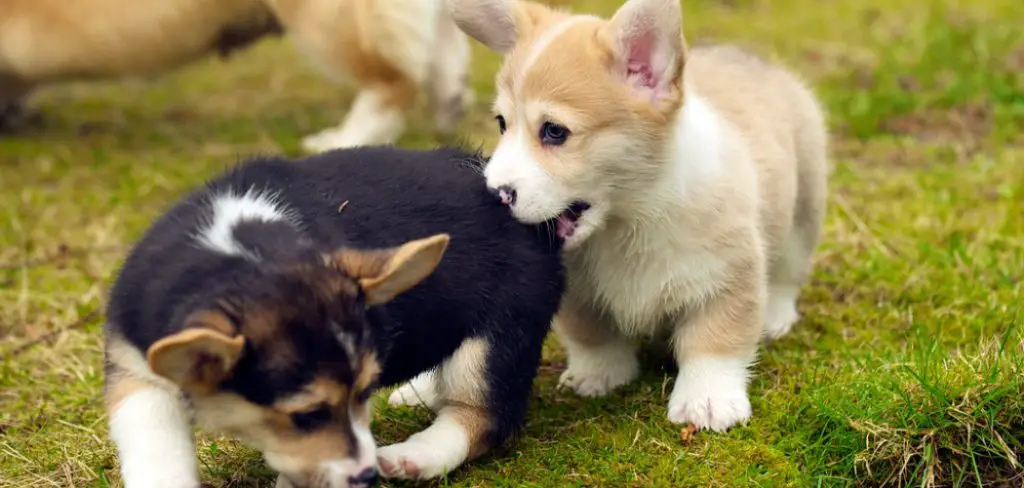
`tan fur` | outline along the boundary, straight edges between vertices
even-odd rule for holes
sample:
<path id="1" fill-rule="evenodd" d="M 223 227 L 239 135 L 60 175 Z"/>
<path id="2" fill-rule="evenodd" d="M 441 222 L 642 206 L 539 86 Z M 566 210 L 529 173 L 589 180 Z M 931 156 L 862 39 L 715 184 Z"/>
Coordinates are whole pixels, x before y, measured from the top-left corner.
<path id="1" fill-rule="evenodd" d="M 292 40 L 329 78 L 357 85 L 361 91 L 346 123 L 305 140 L 304 147 L 313 152 L 348 145 L 394 142 L 404 129 L 404 113 L 411 107 L 421 89 L 428 88 L 436 106 L 441 132 L 452 133 L 472 95 L 467 86 L 468 42 L 443 10 L 443 0 L 274 0 L 158 0 L 140 3 L 109 0 L 6 0 L 0 3 L 0 107 L 18 100 L 34 88 L 67 80 L 156 75 L 218 51 L 223 55 L 282 29 Z M 375 114 L 385 120 L 374 125 Z"/>
<path id="2" fill-rule="evenodd" d="M 681 32 L 679 3 L 669 0 L 628 0 L 611 19 L 571 15 L 528 2 L 511 0 L 448 0 L 458 26 L 505 57 L 497 78 L 496 114 L 504 118 L 507 127 L 485 172 L 492 189 L 505 184 L 519 195 L 511 210 L 521 221 L 536 222 L 554 218 L 574 201 L 590 203 L 565 249 L 570 286 L 555 327 L 568 351 L 569 367 L 561 380 L 582 395 L 599 395 L 637 377 L 634 340 L 670 334 L 681 371 L 669 405 L 669 418 L 721 431 L 747 418 L 746 367 L 754 358 L 760 337 L 784 335 L 795 318 L 796 289 L 806 280 L 824 212 L 827 174 L 826 135 L 822 112 L 809 89 L 792 73 L 730 46 L 689 49 Z M 545 145 L 539 135 L 544 123 L 559 123 L 571 132 L 562 145 Z M 653 56 L 645 56 L 643 39 L 651 39 Z M 714 375 L 723 375 L 725 385 L 719 389 Z"/>
<path id="3" fill-rule="evenodd" d="M 411 437 L 405 442 L 384 447 L 378 450 L 378 458 L 381 470 L 386 476 L 393 477 L 426 479 L 440 476 L 452 469 L 489 451 L 492 447 L 490 440 L 494 424 L 489 403 L 489 395 L 485 372 L 490 346 L 485 338 L 474 338 L 464 342 L 449 359 L 444 362 L 439 369 L 427 374 L 432 379 L 427 383 L 436 391 L 424 392 L 429 407 L 437 412 L 437 417 L 431 427 Z M 413 459 L 424 459 L 423 449 L 434 450 L 444 459 L 439 466 L 430 466 L 426 472 Z"/>
<path id="4" fill-rule="evenodd" d="M 154 343 L 147 352 L 147 357 L 151 370 L 160 375 L 173 381 L 186 390 L 195 391 L 210 391 L 229 375 L 242 353 L 246 341 L 240 336 L 230 337 L 220 332 L 208 329 L 192 328 L 164 338 Z"/>
<path id="5" fill-rule="evenodd" d="M 450 238 L 446 233 L 411 241 L 391 250 L 365 251 L 344 249 L 331 256 L 337 266 L 357 281 L 365 294 L 368 305 L 376 305 L 389 301 L 399 294 L 418 283 L 435 270 L 447 248 Z"/>
<path id="6" fill-rule="evenodd" d="M 484 374 L 490 345 L 483 339 L 470 339 L 465 342 L 441 368 L 439 395 L 441 405 L 437 416 L 450 415 L 464 429 L 469 439 L 469 461 L 493 447 L 487 444 L 486 439 L 493 424 L 489 416 L 487 382 Z"/>
<path id="7" fill-rule="evenodd" d="M 487 439 L 493 428 L 493 422 L 487 410 L 480 406 L 474 406 L 459 404 L 448 400 L 439 414 L 452 417 L 457 424 L 461 426 L 469 439 L 469 448 L 467 460 L 472 460 L 489 451 L 492 447 Z"/>

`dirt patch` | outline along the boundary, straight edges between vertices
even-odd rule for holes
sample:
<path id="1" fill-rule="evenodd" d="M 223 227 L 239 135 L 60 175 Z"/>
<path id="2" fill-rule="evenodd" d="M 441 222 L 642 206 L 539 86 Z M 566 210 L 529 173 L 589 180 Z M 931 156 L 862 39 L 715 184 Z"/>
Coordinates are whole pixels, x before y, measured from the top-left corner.
<path id="1" fill-rule="evenodd" d="M 972 147 L 979 147 L 981 142 L 991 131 L 993 122 L 992 107 L 983 102 L 946 109 L 930 109 L 909 114 L 892 117 L 883 122 L 883 130 L 892 133 L 911 136 L 921 141 L 950 143 L 954 141 Z"/>

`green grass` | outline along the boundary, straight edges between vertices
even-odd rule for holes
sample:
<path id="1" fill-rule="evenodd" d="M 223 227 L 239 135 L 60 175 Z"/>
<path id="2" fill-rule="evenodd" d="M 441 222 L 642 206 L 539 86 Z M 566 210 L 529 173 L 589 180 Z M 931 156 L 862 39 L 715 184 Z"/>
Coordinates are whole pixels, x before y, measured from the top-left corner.
<path id="1" fill-rule="evenodd" d="M 565 357 L 552 338 L 521 440 L 453 473 L 442 486 L 1022 486 L 1024 476 L 1024 142 L 1024 9 L 1018 0 L 884 2 L 880 0 L 684 1 L 684 8 L 689 39 L 739 42 L 791 66 L 812 81 L 831 114 L 835 166 L 829 212 L 814 278 L 803 291 L 800 306 L 805 318 L 789 337 L 764 349 L 751 390 L 755 418 L 726 434 L 701 433 L 686 441 L 664 415 L 673 372 L 652 361 L 641 380 L 602 399 L 582 399 L 554 388 Z M 99 319 L 110 279 L 129 245 L 172 200 L 243 155 L 259 152 L 298 153 L 298 138 L 339 120 L 352 94 L 325 82 L 286 43 L 271 40 L 225 63 L 213 59 L 149 81 L 65 85 L 43 91 L 33 100 L 46 122 L 0 141 L 0 486 L 120 486 L 115 453 L 107 439 L 100 397 L 102 375 Z M 215 486 L 270 486 L 273 478 L 254 452 L 226 439 L 202 436 L 199 448 L 204 479 Z M 498 58 L 475 44 L 473 81 L 480 101 L 463 126 L 462 137 L 491 149 L 497 132 L 487 113 Z M 381 408 L 374 429 L 382 442 L 395 442 L 428 424 L 425 411 Z M 435 145 L 428 112 L 417 111 L 401 144 L 418 148 Z M 577 9 L 609 14 L 617 0 L 570 1 Z"/>

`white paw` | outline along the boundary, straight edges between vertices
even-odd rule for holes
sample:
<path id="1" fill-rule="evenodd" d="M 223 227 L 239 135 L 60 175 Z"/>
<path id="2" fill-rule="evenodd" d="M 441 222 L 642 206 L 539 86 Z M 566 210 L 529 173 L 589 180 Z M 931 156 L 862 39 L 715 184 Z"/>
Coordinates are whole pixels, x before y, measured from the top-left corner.
<path id="1" fill-rule="evenodd" d="M 765 317 L 764 336 L 770 339 L 778 339 L 788 334 L 794 324 L 800 320 L 800 315 L 796 308 L 796 302 L 799 291 L 797 287 L 790 286 L 770 285 L 769 290 L 769 297 Z"/>
<path id="2" fill-rule="evenodd" d="M 680 366 L 680 372 L 670 397 L 668 408 L 668 419 L 676 423 L 692 423 L 699 430 L 707 429 L 721 432 L 741 423 L 745 423 L 753 414 L 746 390 L 748 361 L 740 358 L 722 358 L 706 357 L 688 361 Z"/>
<path id="3" fill-rule="evenodd" d="M 595 397 L 604 395 L 616 388 L 626 384 L 637 378 L 639 374 L 639 364 L 632 346 L 619 343 L 614 343 L 610 345 L 594 349 L 568 349 L 568 367 L 562 374 L 559 381 L 560 386 L 573 389 L 578 395 L 586 397 Z"/>
<path id="4" fill-rule="evenodd" d="M 383 447 L 377 450 L 378 465 L 382 476 L 390 478 L 417 479 L 428 479 L 440 477 L 455 469 L 465 461 L 469 452 L 468 437 L 463 428 L 453 419 L 442 414 L 434 423 L 425 430 L 414 435 L 404 442 Z"/>
<path id="5" fill-rule="evenodd" d="M 389 395 L 388 400 L 388 404 L 392 406 L 425 406 L 431 409 L 436 405 L 438 398 L 436 377 L 432 371 L 428 371 L 417 376 L 408 382 L 403 384 Z"/>

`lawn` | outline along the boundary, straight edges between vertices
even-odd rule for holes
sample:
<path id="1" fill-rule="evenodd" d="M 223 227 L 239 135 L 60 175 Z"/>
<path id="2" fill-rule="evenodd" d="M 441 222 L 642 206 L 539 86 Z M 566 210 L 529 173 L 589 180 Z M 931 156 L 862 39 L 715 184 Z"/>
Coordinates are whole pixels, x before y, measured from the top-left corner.
<path id="1" fill-rule="evenodd" d="M 689 41 L 735 41 L 791 66 L 812 82 L 829 111 L 834 161 L 829 212 L 812 282 L 804 288 L 800 303 L 804 319 L 787 338 L 765 348 L 750 391 L 755 415 L 748 425 L 723 433 L 684 434 L 664 417 L 673 372 L 652 361 L 641 380 L 602 399 L 583 399 L 555 388 L 565 357 L 553 337 L 547 350 L 524 433 L 518 441 L 451 474 L 441 486 L 1023 486 L 1024 474 L 1024 5 L 1018 0 L 831 0 L 685 0 L 685 23 Z M 270 39 L 226 62 L 212 59 L 151 80 L 63 85 L 40 92 L 33 102 L 42 120 L 0 142 L 0 487 L 122 486 L 100 399 L 102 379 L 101 322 L 108 284 L 130 244 L 174 198 L 247 154 L 277 152 L 297 155 L 299 138 L 340 119 L 352 97 L 324 80 L 284 41 Z M 226 439 L 202 435 L 198 446 L 204 481 L 223 487 L 272 486 L 273 477 L 254 452 Z M 498 57 L 474 43 L 474 83 L 478 100 L 460 135 L 489 149 L 498 135 L 488 111 Z M 385 408 L 384 392 L 374 428 L 381 442 L 395 442 L 428 424 L 425 411 Z M 419 110 L 400 144 L 425 148 L 435 144 L 429 112 Z M 610 15 L 619 0 L 566 1 L 576 9 Z"/>

